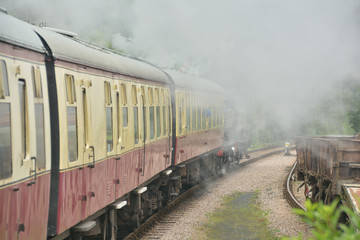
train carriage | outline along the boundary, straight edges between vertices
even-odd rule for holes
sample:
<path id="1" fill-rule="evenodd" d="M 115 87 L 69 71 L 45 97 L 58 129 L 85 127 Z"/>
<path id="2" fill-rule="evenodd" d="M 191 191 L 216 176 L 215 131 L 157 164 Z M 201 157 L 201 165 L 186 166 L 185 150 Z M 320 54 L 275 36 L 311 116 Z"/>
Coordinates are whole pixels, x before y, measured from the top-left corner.
<path id="1" fill-rule="evenodd" d="M 26 23 L 0 12 L 0 61 L 1 65 L 0 72 L 0 201 L 0 239 L 45 239 L 47 235 L 47 219 L 49 207 L 51 154 L 50 143 L 50 120 L 48 96 L 48 90 L 44 60 L 45 56 L 45 50 L 39 38 Z"/>
<path id="2" fill-rule="evenodd" d="M 205 79 L 185 74 L 177 71 L 167 70 L 167 72 L 171 77 L 175 84 L 176 120 L 176 134 L 174 158 L 174 164 L 178 165 L 197 156 L 219 149 L 223 145 L 224 122 L 223 118 L 224 96 L 224 90 L 216 84 Z"/>
<path id="3" fill-rule="evenodd" d="M 167 77 L 161 70 L 154 67 L 149 64 L 121 56 L 107 50 L 44 29 L 34 28 L 53 55 L 54 63 L 54 76 L 56 88 L 53 94 L 57 96 L 57 111 L 59 121 L 58 126 L 52 126 L 54 138 L 58 133 L 59 139 L 59 159 L 52 158 L 53 169 L 57 169 L 58 173 L 52 174 L 52 181 L 59 184 L 51 187 L 51 202 L 57 202 L 55 210 L 50 212 L 49 223 L 50 235 L 68 234 L 69 229 L 81 221 L 89 218 L 125 194 L 148 181 L 171 165 L 168 159 L 171 133 L 169 129 L 170 120 L 169 83 Z"/>
<path id="4" fill-rule="evenodd" d="M 115 240 L 118 227 L 127 230 L 135 228 L 145 219 L 180 194 L 183 184 L 191 185 L 200 181 L 204 174 L 214 174 L 221 167 L 218 163 L 224 160 L 217 157 L 216 152 L 224 147 L 224 91 L 217 85 L 205 79 L 170 70 L 161 69 L 145 62 L 120 55 L 112 51 L 80 40 L 72 33 L 54 29 L 40 28 L 24 22 L 0 12 L 0 159 L 0 237 L 6 239 L 63 239 L 69 236 L 81 236 L 102 234 Z"/>

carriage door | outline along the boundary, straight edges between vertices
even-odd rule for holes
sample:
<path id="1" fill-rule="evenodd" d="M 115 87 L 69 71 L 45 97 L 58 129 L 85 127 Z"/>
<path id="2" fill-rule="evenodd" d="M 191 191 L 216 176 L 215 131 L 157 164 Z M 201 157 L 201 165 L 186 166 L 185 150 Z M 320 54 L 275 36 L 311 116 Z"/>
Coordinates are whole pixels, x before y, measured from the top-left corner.
<path id="1" fill-rule="evenodd" d="M 83 164 L 88 166 L 81 170 L 83 174 L 82 177 L 82 201 L 81 214 L 82 218 L 86 218 L 89 214 L 89 201 L 91 196 L 87 195 L 91 186 L 91 174 L 93 166 L 88 162 L 90 162 L 89 158 L 91 157 L 95 159 L 93 155 L 93 148 L 89 149 L 88 138 L 88 122 L 87 111 L 88 113 L 86 97 L 87 99 L 87 90 L 81 82 L 80 90 L 80 94 L 78 102 L 79 120 L 78 118 L 79 126 L 79 137 L 78 141 L 79 145 L 79 159 L 82 159 Z"/>
<path id="2" fill-rule="evenodd" d="M 79 172 L 82 172 L 79 176 L 81 179 L 81 185 L 79 181 L 78 183 L 81 187 L 81 218 L 86 218 L 90 213 L 90 208 L 93 197 L 91 194 L 92 183 L 91 182 L 94 165 L 95 157 L 95 150 L 91 143 L 89 136 L 90 136 L 89 105 L 89 93 L 90 81 L 84 80 L 87 76 L 81 75 L 83 74 L 78 74 L 76 79 L 74 83 L 76 87 L 77 97 L 77 133 L 78 152 L 79 166 Z M 79 69 L 82 68 L 78 65 Z"/>
<path id="3" fill-rule="evenodd" d="M 119 141 L 119 148 L 118 153 L 123 153 L 129 150 L 133 142 L 134 141 L 130 141 L 130 136 L 131 136 L 129 128 L 130 128 L 131 130 L 132 126 L 129 126 L 129 111 L 127 89 L 127 85 L 121 83 L 120 88 L 120 92 L 119 101 L 120 99 L 119 107 L 120 117 L 119 115 L 120 120 L 119 120 L 121 124 L 119 126 L 120 130 L 121 129 L 118 141 Z"/>
<path id="4" fill-rule="evenodd" d="M 179 103 L 178 115 L 178 119 L 177 119 L 179 123 L 178 127 L 179 135 L 185 135 L 180 139 L 182 139 L 186 136 L 187 132 L 186 125 L 186 117 L 185 119 L 186 113 L 185 97 L 184 93 L 179 93 L 178 99 Z"/>
<path id="5" fill-rule="evenodd" d="M 132 164 L 128 167 L 135 170 L 136 171 L 131 171 L 129 177 L 129 184 L 134 187 L 138 186 L 139 177 L 139 173 L 143 172 L 142 171 L 142 159 L 140 155 L 141 150 L 140 149 L 142 145 L 142 140 L 144 136 L 142 136 L 142 129 L 140 123 L 142 120 L 140 113 L 141 112 L 140 108 L 141 108 L 138 91 L 139 90 L 136 85 L 132 85 L 131 87 L 132 97 L 132 103 L 133 107 L 132 112 L 133 116 L 132 117 L 133 121 L 132 124 L 133 142 L 134 150 L 132 154 L 131 155 L 130 164 Z"/>
<path id="6" fill-rule="evenodd" d="M 129 191 L 134 188 L 137 183 L 137 173 L 132 173 L 134 169 L 138 168 L 138 159 L 135 160 L 127 154 L 132 147 L 135 141 L 135 137 L 132 136 L 133 131 L 131 130 L 135 127 L 132 123 L 133 115 L 133 110 L 136 108 L 131 108 L 131 99 L 129 96 L 132 96 L 132 91 L 128 91 L 126 83 L 120 83 L 117 85 L 119 90 L 116 94 L 117 110 L 117 139 L 116 144 L 117 152 L 115 174 L 115 198 L 119 198 L 125 193 Z M 127 170 L 131 168 L 131 171 Z"/>
<path id="7" fill-rule="evenodd" d="M 179 94 L 179 114 L 178 118 L 179 122 L 179 141 L 178 139 L 179 158 L 178 163 L 179 163 L 185 158 L 184 155 L 186 152 L 186 140 L 188 128 L 187 130 L 186 125 L 186 102 L 185 95 L 183 92 Z"/>
<path id="8" fill-rule="evenodd" d="M 166 139 L 165 154 L 164 153 L 165 164 L 165 168 L 166 168 L 171 165 L 171 159 L 170 155 L 171 151 L 171 130 L 170 126 L 171 120 L 170 99 L 167 90 L 162 90 L 161 92 L 162 106 L 162 124 L 163 134 Z"/>
<path id="9" fill-rule="evenodd" d="M 88 164 L 91 169 L 94 165 L 95 159 L 95 149 L 93 145 L 89 142 L 90 130 L 90 123 L 89 119 L 90 111 L 88 99 L 89 92 L 89 88 L 86 87 L 85 82 L 85 84 L 81 86 L 81 115 L 83 124 L 82 125 L 83 127 L 81 136 L 82 136 L 83 153 L 84 164 Z"/>
<path id="10" fill-rule="evenodd" d="M 140 123 L 139 125 L 140 129 L 139 128 L 140 134 L 140 143 L 139 164 L 139 173 L 140 179 L 145 173 L 145 160 L 146 154 L 145 156 L 146 151 L 145 149 L 147 137 L 147 110 L 145 94 L 145 90 L 144 86 L 141 86 L 140 99 L 140 104 L 139 109 L 141 113 L 139 117 Z"/>

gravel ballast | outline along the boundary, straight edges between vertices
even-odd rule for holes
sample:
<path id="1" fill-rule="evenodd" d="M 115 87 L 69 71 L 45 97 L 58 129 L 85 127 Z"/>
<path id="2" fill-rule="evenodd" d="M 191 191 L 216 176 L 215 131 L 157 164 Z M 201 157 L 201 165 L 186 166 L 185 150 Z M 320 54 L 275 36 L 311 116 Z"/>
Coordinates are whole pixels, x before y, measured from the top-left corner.
<path id="1" fill-rule="evenodd" d="M 292 156 L 283 156 L 283 153 L 274 155 L 247 165 L 216 180 L 206 186 L 206 190 L 201 193 L 194 196 L 179 206 L 179 208 L 170 213 L 169 218 L 176 218 L 176 222 L 167 228 L 165 232 L 162 229 L 161 239 L 207 239 L 203 232 L 199 230 L 203 223 L 207 221 L 206 215 L 211 212 L 220 207 L 223 197 L 231 194 L 235 192 L 250 192 L 259 191 L 258 201 L 264 211 L 268 212 L 269 226 L 278 236 L 294 236 L 302 233 L 305 238 L 311 236 L 309 227 L 304 223 L 292 211 L 288 203 L 283 196 L 283 186 L 286 176 L 296 159 L 294 151 Z M 158 230 L 154 229 L 150 230 L 149 234 L 144 236 L 143 239 L 149 239 Z"/>

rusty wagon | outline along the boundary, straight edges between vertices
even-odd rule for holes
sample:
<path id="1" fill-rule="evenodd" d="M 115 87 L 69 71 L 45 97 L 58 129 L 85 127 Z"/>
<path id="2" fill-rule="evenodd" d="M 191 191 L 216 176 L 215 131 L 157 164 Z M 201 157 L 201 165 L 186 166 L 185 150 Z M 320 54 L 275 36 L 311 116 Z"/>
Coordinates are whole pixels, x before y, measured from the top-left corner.
<path id="1" fill-rule="evenodd" d="M 344 204 L 352 208 L 359 214 L 360 196 L 360 139 L 354 136 L 325 136 L 321 137 L 296 137 L 295 139 L 297 154 L 297 176 L 299 180 L 303 180 L 305 187 L 304 194 L 313 201 L 323 201 L 328 204 L 334 198 L 339 197 Z"/>

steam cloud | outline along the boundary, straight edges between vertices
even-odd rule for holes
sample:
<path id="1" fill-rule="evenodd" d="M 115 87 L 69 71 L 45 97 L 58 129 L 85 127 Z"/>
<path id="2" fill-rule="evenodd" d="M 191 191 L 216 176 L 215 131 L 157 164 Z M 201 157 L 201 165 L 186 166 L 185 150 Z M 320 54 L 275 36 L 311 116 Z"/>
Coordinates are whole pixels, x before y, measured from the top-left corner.
<path id="1" fill-rule="evenodd" d="M 359 78 L 360 49 L 359 2 L 355 0 L 300 0 L 296 1 L 280 0 L 227 0 L 223 1 L 207 0 L 168 1 L 164 0 L 110 0 L 106 1 L 84 0 L 38 0 L 32 1 L 10 0 L 0 0 L 0 6 L 7 8 L 11 14 L 34 23 L 45 22 L 49 26 L 77 32 L 81 37 L 122 50 L 129 54 L 143 58 L 162 67 L 179 69 L 208 78 L 222 85 L 233 98 L 237 105 L 246 107 L 261 104 L 282 123 L 287 126 L 292 123 L 311 106 L 335 83 L 349 77 Z"/>

